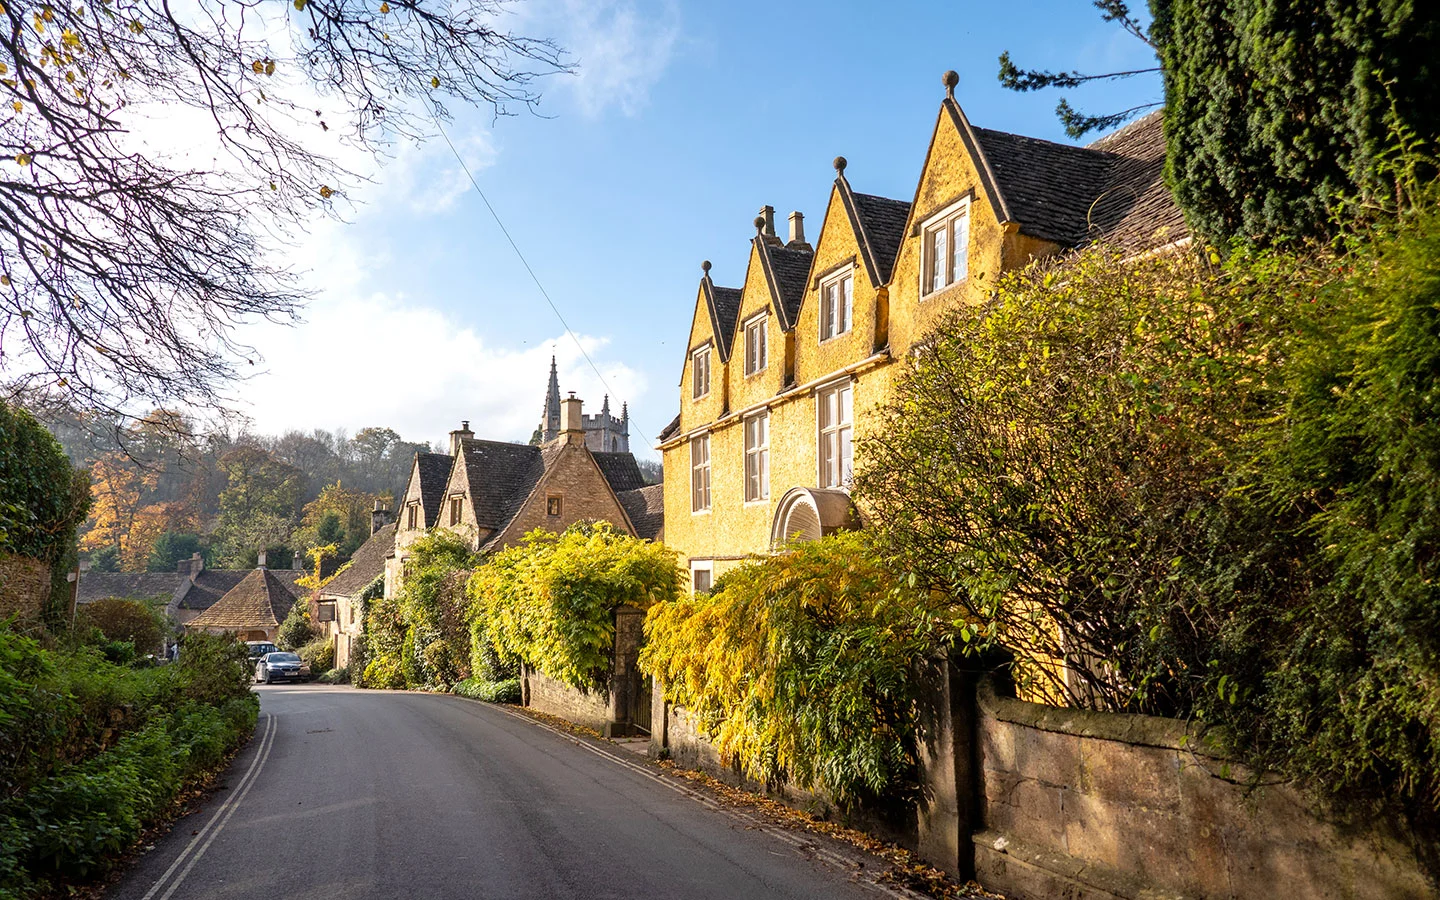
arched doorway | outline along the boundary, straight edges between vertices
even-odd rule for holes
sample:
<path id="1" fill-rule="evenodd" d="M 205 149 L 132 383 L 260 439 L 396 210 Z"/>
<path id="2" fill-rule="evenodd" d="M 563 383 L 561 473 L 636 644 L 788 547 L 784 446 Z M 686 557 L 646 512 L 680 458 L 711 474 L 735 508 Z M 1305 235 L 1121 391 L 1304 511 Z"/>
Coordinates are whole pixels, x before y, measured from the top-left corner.
<path id="1" fill-rule="evenodd" d="M 859 521 L 848 493 L 840 490 L 803 488 L 797 487 L 788 490 L 778 503 L 772 523 L 771 547 L 777 548 L 791 542 L 814 540 L 839 530 L 858 527 Z"/>

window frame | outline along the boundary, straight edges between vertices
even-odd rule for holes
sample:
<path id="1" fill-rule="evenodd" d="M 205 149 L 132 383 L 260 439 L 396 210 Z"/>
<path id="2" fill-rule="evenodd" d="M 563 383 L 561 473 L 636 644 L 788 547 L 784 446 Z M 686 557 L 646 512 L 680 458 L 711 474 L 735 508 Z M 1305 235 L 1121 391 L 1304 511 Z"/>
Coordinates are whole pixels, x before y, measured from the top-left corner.
<path id="1" fill-rule="evenodd" d="M 710 395 L 712 381 L 712 356 L 713 344 L 708 342 L 691 352 L 692 383 L 692 400 L 698 401 Z M 703 392 L 701 391 L 700 364 L 703 358 L 704 378 Z"/>
<path id="2" fill-rule="evenodd" d="M 546 501 L 547 505 L 546 510 L 547 517 L 556 518 L 563 516 L 564 502 L 564 498 L 563 494 L 547 494 Z"/>
<path id="3" fill-rule="evenodd" d="M 743 368 L 745 377 L 750 377 L 764 372 L 768 367 L 768 326 L 769 310 L 751 316 L 742 323 L 744 339 L 744 357 Z M 753 346 L 758 346 L 759 353 L 752 369 L 752 333 L 760 338 Z"/>
<path id="4" fill-rule="evenodd" d="M 702 572 L 706 574 L 708 583 L 706 589 L 703 593 L 709 593 L 713 588 L 714 581 L 713 566 L 713 560 L 695 560 L 690 563 L 691 596 L 702 593 L 696 589 L 696 574 Z"/>
<path id="5" fill-rule="evenodd" d="M 821 489 L 847 489 L 853 480 L 854 414 L 854 379 L 843 379 L 816 388 L 817 484 Z M 827 456 L 829 434 L 834 436 L 834 453 L 838 470 L 836 479 L 830 480 L 830 462 Z M 829 396 L 836 396 L 837 417 L 845 420 L 826 424 Z M 848 394 L 849 400 L 849 417 L 844 419 L 846 405 L 839 397 Z M 848 456 L 849 466 L 844 465 Z"/>
<path id="6" fill-rule="evenodd" d="M 968 280 L 969 259 L 971 198 L 967 196 L 937 212 L 922 222 L 919 230 L 920 238 L 919 295 L 922 300 L 951 288 Z M 945 232 L 945 254 L 947 282 L 935 287 L 935 250 L 933 236 L 943 228 Z M 955 278 L 956 260 L 956 232 L 955 223 L 961 219 L 965 222 L 963 255 L 957 258 L 963 261 L 964 272 Z"/>
<path id="7" fill-rule="evenodd" d="M 743 495 L 745 504 L 766 503 L 770 496 L 770 471 L 769 462 L 770 412 L 768 408 L 746 417 L 742 420 L 744 467 L 743 471 L 744 483 Z M 752 447 L 752 427 L 762 422 L 763 441 Z M 752 463 L 756 470 L 754 489 L 752 493 Z"/>
<path id="8" fill-rule="evenodd" d="M 456 494 L 448 498 L 449 517 L 448 526 L 454 526 L 461 524 L 463 517 L 463 495 Z"/>
<path id="9" fill-rule="evenodd" d="M 820 282 L 817 294 L 819 306 L 819 315 L 817 325 L 818 343 L 823 344 L 849 334 L 853 329 L 853 303 L 855 268 L 852 264 L 826 276 Z M 844 329 L 836 331 L 832 327 L 832 315 L 827 296 L 827 290 L 832 286 L 837 289 L 837 313 L 843 308 Z M 848 282 L 850 289 L 847 296 L 844 291 L 843 286 Z"/>
<path id="10" fill-rule="evenodd" d="M 709 513 L 713 502 L 711 476 L 712 458 L 709 431 L 702 434 L 692 436 L 690 442 L 690 461 L 692 514 Z M 704 446 L 704 461 L 697 461 L 697 449 Z M 703 471 L 703 489 L 700 483 Z M 704 502 L 701 506 L 702 492 Z"/>
<path id="11" fill-rule="evenodd" d="M 406 505 L 406 530 L 415 530 L 418 528 L 419 514 L 419 503 L 412 502 Z"/>

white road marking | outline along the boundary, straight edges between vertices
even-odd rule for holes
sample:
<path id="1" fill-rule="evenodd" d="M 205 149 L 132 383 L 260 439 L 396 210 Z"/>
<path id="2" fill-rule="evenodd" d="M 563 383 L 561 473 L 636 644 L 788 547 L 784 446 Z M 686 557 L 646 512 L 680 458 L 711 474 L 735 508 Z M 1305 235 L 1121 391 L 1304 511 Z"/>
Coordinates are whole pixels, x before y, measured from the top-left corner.
<path id="1" fill-rule="evenodd" d="M 261 738 L 259 749 L 234 793 L 219 807 L 206 825 L 201 829 L 144 896 L 141 900 L 152 900 L 181 865 L 188 862 L 158 900 L 168 900 L 208 848 L 253 785 L 273 745 L 276 728 L 275 716 L 266 714 L 266 729 Z"/>

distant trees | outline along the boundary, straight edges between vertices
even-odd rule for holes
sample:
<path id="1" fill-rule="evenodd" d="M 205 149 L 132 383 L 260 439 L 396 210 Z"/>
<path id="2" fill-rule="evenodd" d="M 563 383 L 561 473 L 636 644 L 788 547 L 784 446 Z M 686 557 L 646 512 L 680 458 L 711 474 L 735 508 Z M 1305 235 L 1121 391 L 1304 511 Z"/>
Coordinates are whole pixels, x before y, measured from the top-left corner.
<path id="1" fill-rule="evenodd" d="M 241 446 L 221 457 L 217 464 L 227 479 L 227 485 L 220 494 L 215 539 L 221 564 L 233 567 L 254 566 L 258 550 L 285 551 L 288 547 L 296 516 L 301 506 L 304 473 L 256 447 Z"/>

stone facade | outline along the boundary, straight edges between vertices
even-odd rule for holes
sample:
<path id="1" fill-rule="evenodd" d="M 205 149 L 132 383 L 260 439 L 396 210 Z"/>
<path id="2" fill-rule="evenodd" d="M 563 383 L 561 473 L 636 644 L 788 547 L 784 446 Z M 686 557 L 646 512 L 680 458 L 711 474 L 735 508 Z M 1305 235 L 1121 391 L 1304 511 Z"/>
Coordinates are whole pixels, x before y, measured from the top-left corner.
<path id="1" fill-rule="evenodd" d="M 1159 185 L 1164 140 L 1158 117 L 1142 120 L 1129 140 L 1106 139 L 1105 149 L 1077 148 L 974 128 L 951 94 L 939 109 L 913 198 L 910 203 L 857 193 L 851 186 L 844 159 L 836 159 L 837 175 L 813 250 L 795 213 L 789 242 L 775 235 L 771 208 L 763 208 L 740 289 L 715 287 L 708 262 L 698 291 L 682 371 L 678 425 L 661 440 L 665 472 L 665 538 L 697 572 L 708 569 L 710 578 L 791 536 L 812 537 L 845 525 L 854 512 L 814 494 L 823 489 L 845 497 L 849 486 L 829 484 L 822 471 L 820 405 L 828 391 L 847 385 L 852 397 L 852 442 L 859 444 L 882 421 L 875 411 L 889 401 L 902 363 L 949 309 L 988 300 L 1004 273 L 1104 234 L 1092 221 L 1097 199 L 1116 192 L 1118 148 L 1147 153 L 1142 175 Z M 929 225 L 955 210 L 964 210 L 968 227 L 964 253 L 967 274 L 937 291 L 922 283 Z M 746 420 L 768 415 L 768 490 L 746 490 Z M 830 281 L 852 278 L 852 313 L 846 330 L 825 329 L 825 290 Z M 708 441 L 710 504 L 698 510 L 691 494 L 695 446 Z M 764 314 L 768 364 L 747 374 L 746 325 Z M 695 397 L 696 352 L 709 348 L 710 390 Z M 790 269 L 804 256 L 796 298 L 786 293 L 796 278 L 771 258 L 786 253 Z M 716 301 L 738 295 L 738 309 L 731 310 Z"/>
<path id="2" fill-rule="evenodd" d="M 0 621 L 14 615 L 21 624 L 34 624 L 40 620 L 51 591 L 51 568 L 41 561 L 0 551 Z"/>
<path id="3" fill-rule="evenodd" d="M 651 725 L 651 699 L 647 679 L 640 672 L 637 665 L 639 649 L 643 634 L 643 611 L 629 607 L 623 607 L 615 611 L 615 637 L 611 672 L 606 684 L 587 691 L 582 691 L 527 667 L 522 674 L 522 703 L 530 708 L 594 730 L 608 738 L 650 733 Z"/>

